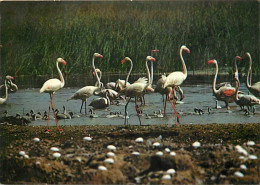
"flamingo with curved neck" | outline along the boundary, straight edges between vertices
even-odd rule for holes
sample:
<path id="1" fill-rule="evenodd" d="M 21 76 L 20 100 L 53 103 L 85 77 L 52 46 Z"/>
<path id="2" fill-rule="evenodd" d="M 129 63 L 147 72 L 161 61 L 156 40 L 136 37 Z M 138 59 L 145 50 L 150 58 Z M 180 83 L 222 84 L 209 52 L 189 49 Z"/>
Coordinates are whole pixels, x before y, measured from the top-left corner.
<path id="1" fill-rule="evenodd" d="M 171 94 L 171 95 L 175 94 L 175 90 L 176 86 L 180 86 L 187 77 L 187 70 L 184 59 L 183 58 L 182 52 L 185 51 L 188 53 L 190 53 L 190 51 L 185 45 L 181 46 L 181 47 L 179 52 L 181 61 L 182 62 L 183 72 L 179 71 L 173 72 L 167 76 L 162 88 L 171 87 L 173 88 Z M 179 116 L 175 108 L 175 102 L 173 97 L 173 102 L 170 101 L 171 96 L 169 96 L 168 99 L 172 106 L 174 110 L 175 120 L 175 124 L 176 126 L 178 121 L 179 123 Z M 176 123 L 176 119 L 177 117 L 177 121 Z"/>
<path id="2" fill-rule="evenodd" d="M 70 97 L 66 100 L 68 101 L 73 99 L 78 100 L 82 100 L 81 108 L 80 109 L 80 113 L 81 113 L 84 102 L 85 104 L 85 114 L 87 114 L 87 110 L 86 105 L 87 99 L 94 94 L 95 91 L 100 90 L 101 84 L 100 79 L 97 73 L 97 71 L 94 64 L 95 58 L 101 58 L 102 60 L 103 56 L 101 54 L 95 53 L 94 54 L 92 60 L 92 64 L 93 70 L 97 79 L 97 86 L 86 86 L 80 89 L 76 92 Z"/>
<path id="3" fill-rule="evenodd" d="M 4 87 L 5 85 L 5 97 L 4 98 L 0 98 L 0 104 L 2 104 L 7 101 L 8 95 L 8 89 L 7 82 L 10 78 L 10 80 L 13 79 L 14 79 L 14 77 L 8 76 L 6 76 L 5 83 Z"/>
<path id="4" fill-rule="evenodd" d="M 53 101 L 54 93 L 60 89 L 60 88 L 64 87 L 65 83 L 63 76 L 59 67 L 59 63 L 66 65 L 66 61 L 61 58 L 58 58 L 56 62 L 56 68 L 57 68 L 60 79 L 50 79 L 45 82 L 40 90 L 40 93 L 44 92 L 45 93 L 49 93 L 50 97 L 50 102 L 51 104 L 49 107 L 48 117 L 46 131 L 50 131 L 48 127 L 49 125 L 49 123 L 50 107 L 51 105 L 52 110 L 54 114 L 55 119 L 57 128 L 59 131 L 63 130 L 59 128 L 58 121 L 56 117 L 55 111 L 54 108 Z"/>
<path id="5" fill-rule="evenodd" d="M 253 83 L 251 83 L 252 77 L 252 73 L 251 68 L 252 64 L 252 60 L 251 56 L 249 52 L 246 52 L 246 54 L 249 59 L 249 67 L 247 75 L 246 85 L 250 92 L 256 96 L 256 97 L 260 98 L 260 81 L 255 83 L 254 85 L 250 85 Z"/>

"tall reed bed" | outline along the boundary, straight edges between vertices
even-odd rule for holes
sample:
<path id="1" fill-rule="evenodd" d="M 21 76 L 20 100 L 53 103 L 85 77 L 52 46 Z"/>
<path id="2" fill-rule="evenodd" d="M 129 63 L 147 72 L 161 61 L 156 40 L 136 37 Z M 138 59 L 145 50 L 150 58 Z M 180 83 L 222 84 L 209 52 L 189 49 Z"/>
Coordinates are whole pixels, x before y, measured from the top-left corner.
<path id="1" fill-rule="evenodd" d="M 156 55 L 157 60 L 155 72 L 168 72 L 182 69 L 179 57 L 179 47 L 184 44 L 191 50 L 191 54 L 185 56 L 188 70 L 201 70 L 205 71 L 208 67 L 206 63 L 208 59 L 217 59 L 221 70 L 231 71 L 233 64 L 233 58 L 237 55 L 243 55 L 247 50 L 251 53 L 254 61 L 253 66 L 253 71 L 258 74 L 260 66 L 259 62 L 258 37 L 258 2 L 200 2 L 58 2 L 1 2 L 1 23 L 2 61 L 1 65 L 4 74 L 21 75 L 39 75 L 56 73 L 54 66 L 55 58 L 62 57 L 69 63 L 64 69 L 66 74 L 77 74 L 91 71 L 91 59 L 94 52 L 98 52 L 104 55 L 104 60 L 96 62 L 96 66 L 107 72 L 125 72 L 128 66 L 119 64 L 122 58 L 128 56 L 134 61 L 134 72 L 145 72 L 144 61 L 146 56 L 151 54 L 152 48 L 161 50 Z M 246 68 L 248 63 L 244 62 L 239 65 Z"/>

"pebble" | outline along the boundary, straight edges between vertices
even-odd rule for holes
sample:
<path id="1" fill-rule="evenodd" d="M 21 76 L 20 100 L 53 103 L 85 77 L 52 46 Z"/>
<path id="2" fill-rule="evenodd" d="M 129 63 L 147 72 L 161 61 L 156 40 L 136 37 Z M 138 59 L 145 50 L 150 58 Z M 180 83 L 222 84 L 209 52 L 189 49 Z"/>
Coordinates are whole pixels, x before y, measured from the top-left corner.
<path id="1" fill-rule="evenodd" d="M 239 159 L 243 160 L 247 160 L 246 159 L 244 156 L 240 156 Z"/>
<path id="2" fill-rule="evenodd" d="M 192 146 L 196 148 L 197 148 L 201 146 L 200 142 L 197 141 L 193 143 Z"/>
<path id="3" fill-rule="evenodd" d="M 19 155 L 24 156 L 25 155 L 25 151 L 21 151 L 20 150 Z"/>
<path id="4" fill-rule="evenodd" d="M 164 175 L 163 174 L 162 180 L 171 180 L 171 176 L 168 174 Z"/>
<path id="5" fill-rule="evenodd" d="M 57 152 L 55 152 L 54 154 L 53 152 L 53 157 L 58 158 L 62 155 L 61 154 Z"/>
<path id="6" fill-rule="evenodd" d="M 172 151 L 173 152 L 170 152 L 171 157 L 172 156 L 176 156 L 176 153 Z"/>
<path id="7" fill-rule="evenodd" d="M 246 165 L 242 164 L 241 166 L 240 164 L 240 168 L 246 170 L 247 169 Z"/>
<path id="8" fill-rule="evenodd" d="M 56 147 L 51 147 L 50 150 L 56 152 L 58 152 L 60 150 Z"/>
<path id="9" fill-rule="evenodd" d="M 259 158 L 255 155 L 249 155 L 248 158 L 252 160 L 255 160 Z"/>
<path id="10" fill-rule="evenodd" d="M 244 155 L 248 155 L 248 152 L 243 148 L 239 145 L 236 145 L 235 148 L 238 152 L 243 154 Z"/>
<path id="11" fill-rule="evenodd" d="M 137 138 L 135 141 L 138 142 L 143 142 L 144 141 L 142 137 Z"/>
<path id="12" fill-rule="evenodd" d="M 244 174 L 238 171 L 237 171 L 233 174 L 236 176 L 240 177 L 244 177 Z"/>
<path id="13" fill-rule="evenodd" d="M 110 158 L 108 158 L 103 161 L 106 163 L 113 164 L 114 163 L 114 159 Z"/>
<path id="14" fill-rule="evenodd" d="M 176 173 L 175 169 L 168 169 L 166 173 L 169 174 L 175 174 Z"/>
<path id="15" fill-rule="evenodd" d="M 24 158 L 28 159 L 30 157 L 26 154 L 25 153 Z"/>
<path id="16" fill-rule="evenodd" d="M 113 145 L 109 145 L 108 144 L 107 149 L 112 150 L 116 150 L 116 147 Z"/>
<path id="17" fill-rule="evenodd" d="M 38 138 L 34 138 L 33 141 L 35 142 L 39 142 L 41 140 Z"/>
<path id="18" fill-rule="evenodd" d="M 165 151 L 169 153 L 170 151 L 170 149 L 169 148 L 165 148 Z"/>
<path id="19" fill-rule="evenodd" d="M 91 137 L 87 136 L 82 139 L 85 141 L 91 141 L 93 139 Z"/>
<path id="20" fill-rule="evenodd" d="M 40 161 L 36 161 L 36 165 L 40 165 L 42 163 Z"/>
<path id="21" fill-rule="evenodd" d="M 107 171 L 107 168 L 104 166 L 98 166 L 98 170 L 105 171 Z"/>
<path id="22" fill-rule="evenodd" d="M 109 157 L 115 157 L 115 154 L 112 152 L 108 152 L 107 155 Z"/>
<path id="23" fill-rule="evenodd" d="M 153 142 L 153 146 L 157 146 L 155 147 L 160 146 L 160 143 L 159 142 L 155 142 L 154 144 Z"/>
<path id="24" fill-rule="evenodd" d="M 140 155 L 140 153 L 135 151 L 131 153 L 133 154 L 131 155 L 138 155 L 136 156 Z"/>
<path id="25" fill-rule="evenodd" d="M 162 156 L 163 156 L 163 152 L 159 151 L 155 153 L 157 154 L 155 155 Z"/>
<path id="26" fill-rule="evenodd" d="M 253 141 L 248 141 L 247 144 L 249 146 L 254 146 L 255 144 L 255 142 Z"/>

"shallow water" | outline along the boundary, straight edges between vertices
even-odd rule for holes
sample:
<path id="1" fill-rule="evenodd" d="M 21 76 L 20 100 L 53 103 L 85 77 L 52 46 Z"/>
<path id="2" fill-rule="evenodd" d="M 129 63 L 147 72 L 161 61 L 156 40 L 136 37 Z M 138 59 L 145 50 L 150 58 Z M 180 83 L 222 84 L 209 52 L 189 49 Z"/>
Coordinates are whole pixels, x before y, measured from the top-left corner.
<path id="1" fill-rule="evenodd" d="M 215 109 L 215 98 L 212 94 L 212 90 L 211 85 L 207 84 L 195 85 L 190 85 L 182 86 L 185 96 L 184 100 L 175 106 L 180 116 L 180 124 L 195 124 L 218 123 L 259 123 L 260 113 L 259 106 L 256 106 L 256 112 L 254 115 L 246 116 L 234 102 L 230 104 L 231 108 L 228 112 L 226 108 L 219 109 Z M 10 94 L 7 103 L 0 106 L 0 113 L 4 112 L 6 109 L 10 115 L 15 115 L 16 113 L 25 114 L 29 112 L 32 108 L 36 112 L 41 112 L 48 111 L 49 101 L 49 94 L 43 93 L 39 93 L 39 88 L 29 88 L 25 89 L 19 89 L 19 91 L 13 94 Z M 89 118 L 90 112 L 87 116 L 83 115 L 79 118 L 75 118 L 68 120 L 59 120 L 60 125 L 124 125 L 124 119 L 120 117 L 112 118 L 105 117 L 111 113 L 109 112 L 122 112 L 124 115 L 124 105 L 112 105 L 106 110 L 95 110 L 95 113 L 100 117 L 96 118 Z M 62 111 L 62 106 L 65 105 L 68 113 L 70 111 L 79 114 L 81 104 L 81 100 L 72 100 L 68 102 L 65 100 L 80 88 L 70 88 L 66 87 L 56 92 L 54 96 L 54 106 Z M 146 114 L 153 115 L 155 111 L 163 110 L 162 97 L 159 93 L 145 94 L 146 105 L 139 108 L 143 110 L 143 114 Z M 167 106 L 167 115 L 162 118 L 158 118 L 154 117 L 147 120 L 145 115 L 142 116 L 142 125 L 167 124 L 174 124 L 174 116 L 172 108 L 168 101 Z M 139 124 L 139 121 L 135 109 L 134 101 L 131 101 L 128 106 L 128 111 L 130 117 L 128 123 L 132 125 Z M 36 120 L 29 125 L 46 125 L 46 120 Z M 205 111 L 205 114 L 201 115 L 195 114 L 194 111 L 195 106 Z M 248 91 L 242 82 L 240 90 L 247 93 Z M 91 96 L 87 102 L 87 106 L 95 98 L 98 96 Z M 211 114 L 207 114 L 207 107 L 211 108 Z M 55 125 L 55 121 L 51 120 L 49 125 Z M 220 106 L 224 107 L 224 102 L 219 102 Z M 88 106 L 87 109 L 92 108 Z M 51 114 L 53 116 L 52 111 Z"/>

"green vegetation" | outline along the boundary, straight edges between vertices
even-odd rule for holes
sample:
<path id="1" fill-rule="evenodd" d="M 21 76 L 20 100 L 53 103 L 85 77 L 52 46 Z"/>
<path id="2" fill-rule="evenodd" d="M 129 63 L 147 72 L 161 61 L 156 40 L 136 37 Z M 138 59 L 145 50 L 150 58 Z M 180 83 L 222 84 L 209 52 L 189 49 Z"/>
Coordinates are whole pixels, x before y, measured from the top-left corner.
<path id="1" fill-rule="evenodd" d="M 129 66 L 119 64 L 124 56 L 129 56 L 134 61 L 134 72 L 141 72 L 145 71 L 144 62 L 146 56 L 151 54 L 151 49 L 160 49 L 159 53 L 155 56 L 157 60 L 155 72 L 168 72 L 182 69 L 179 57 L 179 47 L 184 44 L 191 50 L 190 55 L 184 53 L 188 70 L 205 70 L 209 68 L 206 60 L 216 58 L 219 62 L 220 70 L 232 71 L 233 59 L 236 55 L 243 55 L 246 51 L 250 52 L 253 58 L 253 72 L 258 74 L 260 67 L 259 61 L 258 38 L 259 33 L 258 28 L 259 18 L 257 1 L 233 2 L 235 1 L 221 2 L 201 2 L 1 2 L 1 9 L 1 53 L 1 67 L 3 74 L 22 75 L 39 75 L 56 73 L 54 63 L 58 57 L 63 57 L 68 63 L 67 67 L 63 69 L 66 74 L 81 74 L 91 71 L 91 59 L 94 51 L 104 55 L 104 59 L 95 65 L 105 72 L 125 72 Z M 247 67 L 249 62 L 241 62 L 241 66 Z"/>

